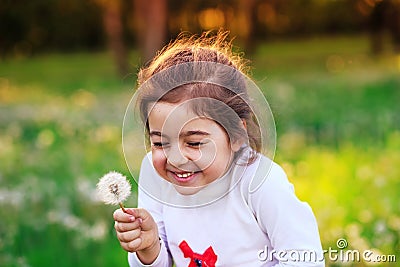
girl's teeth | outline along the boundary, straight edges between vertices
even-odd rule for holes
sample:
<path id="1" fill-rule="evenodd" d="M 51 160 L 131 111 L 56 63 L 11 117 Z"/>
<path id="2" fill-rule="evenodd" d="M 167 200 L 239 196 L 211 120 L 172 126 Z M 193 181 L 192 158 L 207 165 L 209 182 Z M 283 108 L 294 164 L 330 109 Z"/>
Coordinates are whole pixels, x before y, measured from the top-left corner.
<path id="1" fill-rule="evenodd" d="M 180 178 L 186 178 L 192 175 L 194 172 L 189 172 L 191 173 L 182 173 L 180 174 L 176 173 L 176 175 Z"/>

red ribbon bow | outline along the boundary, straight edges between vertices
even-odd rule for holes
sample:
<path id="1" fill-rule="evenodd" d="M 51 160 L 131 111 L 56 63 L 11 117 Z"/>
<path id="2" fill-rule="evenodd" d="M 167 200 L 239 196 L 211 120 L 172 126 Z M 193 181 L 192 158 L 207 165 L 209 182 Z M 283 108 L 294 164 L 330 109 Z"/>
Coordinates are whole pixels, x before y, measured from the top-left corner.
<path id="1" fill-rule="evenodd" d="M 211 246 L 208 248 L 206 250 L 202 255 L 194 252 L 193 251 L 189 246 L 185 240 L 183 240 L 179 245 L 179 247 L 183 253 L 185 258 L 189 258 L 191 259 L 189 264 L 188 267 L 215 267 L 215 264 L 217 260 L 217 256 L 214 252 Z"/>

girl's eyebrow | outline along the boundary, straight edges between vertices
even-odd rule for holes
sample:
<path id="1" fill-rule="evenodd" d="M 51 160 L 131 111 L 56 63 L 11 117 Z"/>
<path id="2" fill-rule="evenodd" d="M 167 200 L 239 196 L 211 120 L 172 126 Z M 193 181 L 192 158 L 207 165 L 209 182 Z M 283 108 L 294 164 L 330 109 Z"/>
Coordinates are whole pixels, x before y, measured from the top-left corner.
<path id="1" fill-rule="evenodd" d="M 151 136 L 160 136 L 161 138 L 162 134 L 160 131 L 152 131 L 148 134 Z"/>
<path id="2" fill-rule="evenodd" d="M 182 137 L 186 137 L 194 135 L 209 136 L 210 134 L 206 132 L 199 130 L 195 130 L 191 131 L 181 132 L 180 135 Z"/>
<path id="3" fill-rule="evenodd" d="M 194 135 L 207 136 L 211 135 L 210 134 L 204 131 L 198 130 L 193 130 L 191 131 L 181 132 L 179 136 L 182 137 L 186 137 Z M 153 136 L 158 136 L 163 137 L 164 135 L 159 131 L 152 131 L 149 133 L 150 137 Z"/>

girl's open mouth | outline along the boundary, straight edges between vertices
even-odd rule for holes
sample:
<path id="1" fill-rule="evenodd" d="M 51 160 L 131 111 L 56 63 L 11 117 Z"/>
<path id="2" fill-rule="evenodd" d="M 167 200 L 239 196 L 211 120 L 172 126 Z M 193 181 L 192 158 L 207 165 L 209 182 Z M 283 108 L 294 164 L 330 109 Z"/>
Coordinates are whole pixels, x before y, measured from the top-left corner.
<path id="1" fill-rule="evenodd" d="M 171 174 L 173 174 L 174 179 L 178 181 L 180 183 L 188 183 L 194 179 L 196 175 L 197 172 L 183 172 L 179 173 L 175 172 L 171 172 Z"/>

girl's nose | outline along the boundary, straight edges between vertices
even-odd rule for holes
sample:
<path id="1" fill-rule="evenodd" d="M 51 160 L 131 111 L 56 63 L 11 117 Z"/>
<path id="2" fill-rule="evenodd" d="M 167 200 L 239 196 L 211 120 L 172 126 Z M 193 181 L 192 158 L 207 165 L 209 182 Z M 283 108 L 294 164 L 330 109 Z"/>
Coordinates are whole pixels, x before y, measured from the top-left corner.
<path id="1" fill-rule="evenodd" d="M 181 166 L 187 163 L 188 161 L 188 159 L 184 154 L 179 147 L 180 146 L 173 146 L 175 147 L 170 147 L 169 149 L 165 151 L 167 159 L 167 162 L 171 165 L 179 168 Z"/>

